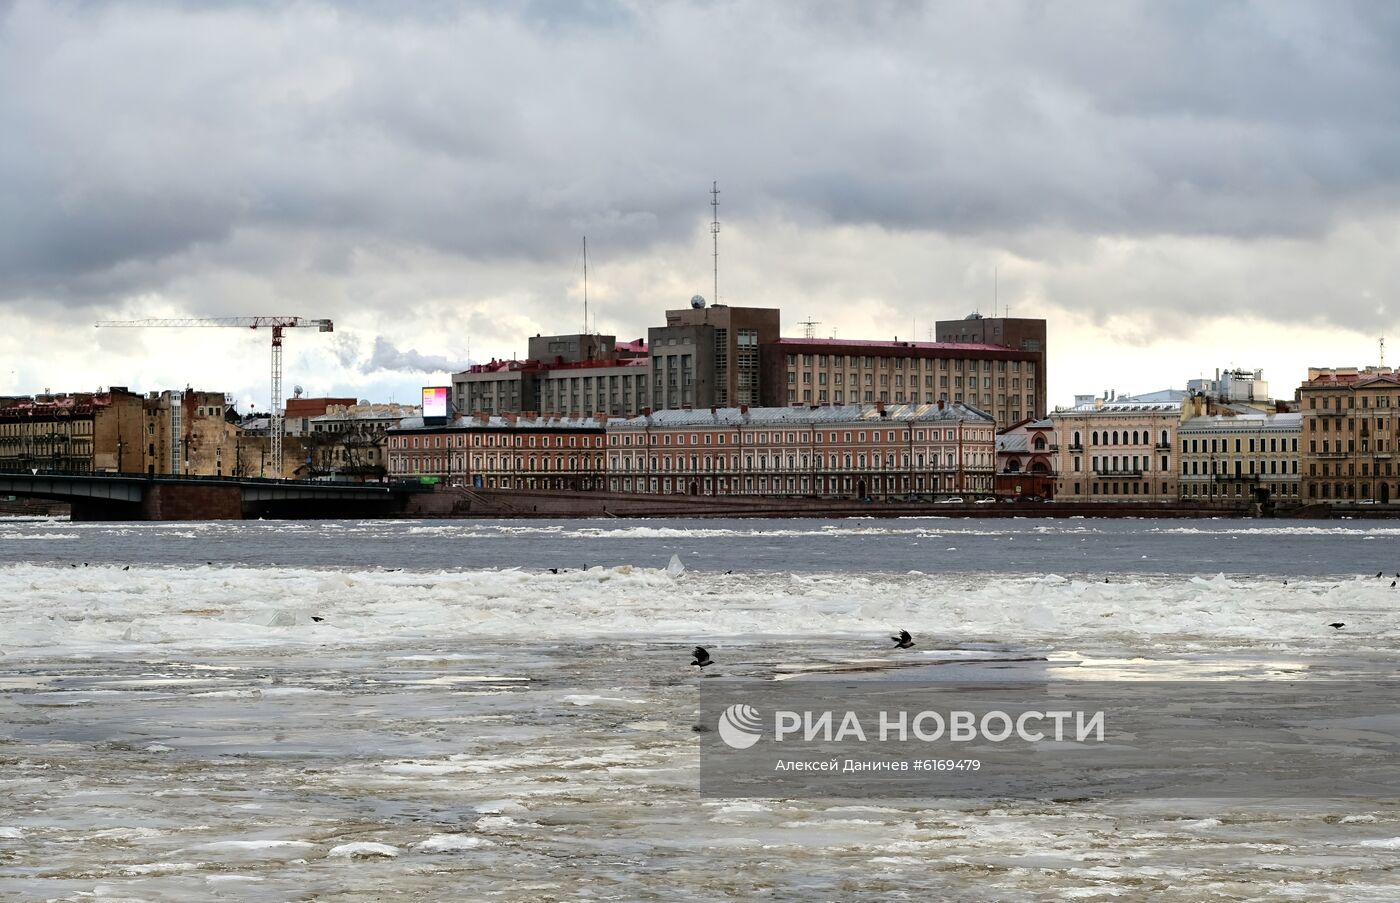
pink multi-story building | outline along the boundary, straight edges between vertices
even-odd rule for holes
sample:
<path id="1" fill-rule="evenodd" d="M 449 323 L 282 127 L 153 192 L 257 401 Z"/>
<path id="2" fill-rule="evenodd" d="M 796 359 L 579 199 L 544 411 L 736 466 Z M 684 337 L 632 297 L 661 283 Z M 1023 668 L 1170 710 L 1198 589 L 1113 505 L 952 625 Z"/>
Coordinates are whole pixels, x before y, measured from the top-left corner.
<path id="1" fill-rule="evenodd" d="M 814 407 L 740 407 L 655 411 L 637 417 L 607 420 L 607 489 L 622 492 L 705 495 L 763 495 L 872 497 L 991 494 L 995 467 L 995 424 L 991 416 L 969 406 L 947 403 L 893 405 L 879 404 Z"/>

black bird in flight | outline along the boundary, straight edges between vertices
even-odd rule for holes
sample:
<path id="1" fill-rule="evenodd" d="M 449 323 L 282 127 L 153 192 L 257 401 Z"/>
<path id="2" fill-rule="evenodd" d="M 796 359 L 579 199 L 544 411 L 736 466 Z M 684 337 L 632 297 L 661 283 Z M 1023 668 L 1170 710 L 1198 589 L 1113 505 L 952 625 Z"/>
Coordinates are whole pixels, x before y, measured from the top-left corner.
<path id="1" fill-rule="evenodd" d="M 312 622 L 323 622 L 326 618 L 319 616 L 311 616 Z"/>
<path id="2" fill-rule="evenodd" d="M 696 646 L 692 653 L 694 660 L 689 664 L 703 668 L 714 663 L 706 649 L 701 646 Z"/>
<path id="3" fill-rule="evenodd" d="M 897 648 L 905 649 L 913 647 L 915 643 L 907 630 L 901 630 L 899 635 L 891 637 Z"/>
<path id="4" fill-rule="evenodd" d="M 1333 622 L 1326 625 L 1337 630 L 1342 629 L 1346 624 L 1343 622 Z"/>

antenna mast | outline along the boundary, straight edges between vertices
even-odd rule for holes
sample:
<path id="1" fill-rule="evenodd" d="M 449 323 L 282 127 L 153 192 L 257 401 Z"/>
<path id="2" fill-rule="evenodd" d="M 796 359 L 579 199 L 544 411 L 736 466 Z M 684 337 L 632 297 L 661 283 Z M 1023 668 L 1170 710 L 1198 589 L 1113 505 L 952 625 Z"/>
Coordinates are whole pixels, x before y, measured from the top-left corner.
<path id="1" fill-rule="evenodd" d="M 588 306 L 587 283 L 587 251 L 586 234 L 582 239 L 583 257 L 583 290 L 584 318 L 583 333 L 588 334 Z"/>
<path id="2" fill-rule="evenodd" d="M 809 319 L 799 322 L 804 329 L 804 337 L 810 339 L 816 338 L 816 327 L 820 325 L 820 321 Z"/>
<path id="3" fill-rule="evenodd" d="M 1379 365 L 1381 369 L 1385 369 L 1385 340 L 1383 332 L 1379 339 Z"/>
<path id="4" fill-rule="evenodd" d="M 712 304 L 717 304 L 719 300 L 718 283 L 718 237 L 720 230 L 720 224 L 718 220 L 719 192 L 716 179 L 712 184 L 712 199 L 711 204 L 713 212 L 713 217 L 710 229 L 712 235 L 714 267 L 714 287 Z"/>

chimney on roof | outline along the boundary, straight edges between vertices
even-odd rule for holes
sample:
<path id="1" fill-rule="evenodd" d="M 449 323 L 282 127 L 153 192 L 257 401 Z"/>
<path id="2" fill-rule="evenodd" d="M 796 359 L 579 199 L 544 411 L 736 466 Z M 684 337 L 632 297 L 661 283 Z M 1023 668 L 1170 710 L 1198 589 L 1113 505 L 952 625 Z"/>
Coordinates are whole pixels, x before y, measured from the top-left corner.
<path id="1" fill-rule="evenodd" d="M 885 410 L 884 401 L 877 401 L 875 404 L 876 411 L 883 415 Z"/>
<path id="2" fill-rule="evenodd" d="M 943 400 L 938 400 L 938 410 L 943 411 L 946 406 L 946 402 Z"/>
<path id="3" fill-rule="evenodd" d="M 646 417 L 650 417 L 652 413 L 652 407 L 642 407 L 641 412 L 642 416 Z"/>
<path id="4" fill-rule="evenodd" d="M 712 416 L 717 416 L 717 405 L 710 405 L 710 412 Z"/>
<path id="5" fill-rule="evenodd" d="M 747 404 L 740 404 L 740 415 L 747 416 L 749 412 L 749 408 Z"/>

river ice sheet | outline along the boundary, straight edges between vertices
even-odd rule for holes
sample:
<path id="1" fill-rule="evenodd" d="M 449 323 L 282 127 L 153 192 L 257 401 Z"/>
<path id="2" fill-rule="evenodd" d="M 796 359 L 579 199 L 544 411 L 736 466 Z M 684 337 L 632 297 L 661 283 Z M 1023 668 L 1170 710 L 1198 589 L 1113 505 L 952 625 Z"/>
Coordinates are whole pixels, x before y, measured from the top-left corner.
<path id="1" fill-rule="evenodd" d="M 925 800 L 724 800 L 697 794 L 696 669 L 687 666 L 689 645 L 706 642 L 726 676 L 768 678 L 891 658 L 887 632 L 905 626 L 921 640 L 913 655 L 956 668 L 985 667 L 988 660 L 1030 659 L 1071 679 L 1387 675 L 1395 669 L 1397 591 L 1373 577 L 1166 575 L 1075 576 L 872 572 L 840 558 L 801 573 L 692 566 L 673 577 L 660 561 L 585 570 L 317 568 L 290 531 L 283 543 L 300 567 L 8 564 L 0 573 L 0 895 L 22 899 L 248 900 L 377 899 L 650 900 L 1396 900 L 1400 887 L 1391 866 L 1400 841 L 1400 809 L 1393 801 L 1001 803 Z M 424 537 L 446 552 L 463 537 Z"/>

